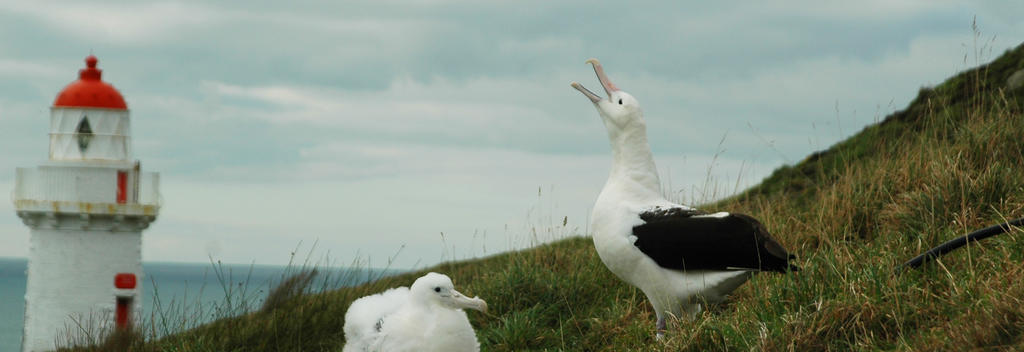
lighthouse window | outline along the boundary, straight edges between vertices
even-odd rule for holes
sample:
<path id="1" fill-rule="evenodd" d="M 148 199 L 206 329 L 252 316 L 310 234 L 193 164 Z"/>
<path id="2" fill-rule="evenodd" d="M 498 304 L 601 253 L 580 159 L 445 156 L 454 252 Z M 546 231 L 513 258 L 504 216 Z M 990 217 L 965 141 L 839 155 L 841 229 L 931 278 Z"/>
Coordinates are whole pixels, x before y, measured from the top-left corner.
<path id="1" fill-rule="evenodd" d="M 84 152 L 87 147 L 93 136 L 93 133 L 89 122 L 87 116 L 83 116 L 81 121 L 76 128 L 76 132 L 78 144 L 80 152 Z"/>

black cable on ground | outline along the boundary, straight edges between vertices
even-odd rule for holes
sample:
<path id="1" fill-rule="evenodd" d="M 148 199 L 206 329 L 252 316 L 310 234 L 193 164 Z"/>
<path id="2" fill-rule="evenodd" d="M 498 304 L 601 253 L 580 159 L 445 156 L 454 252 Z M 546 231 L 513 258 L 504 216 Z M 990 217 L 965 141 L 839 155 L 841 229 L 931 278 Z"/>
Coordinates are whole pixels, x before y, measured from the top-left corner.
<path id="1" fill-rule="evenodd" d="M 947 253 L 965 245 L 970 241 L 978 241 L 989 237 L 1007 232 L 1013 227 L 1021 227 L 1024 223 L 1024 218 L 1019 219 L 981 229 L 946 242 L 908 261 L 897 267 L 896 271 L 901 272 L 910 269 L 916 268 Z"/>

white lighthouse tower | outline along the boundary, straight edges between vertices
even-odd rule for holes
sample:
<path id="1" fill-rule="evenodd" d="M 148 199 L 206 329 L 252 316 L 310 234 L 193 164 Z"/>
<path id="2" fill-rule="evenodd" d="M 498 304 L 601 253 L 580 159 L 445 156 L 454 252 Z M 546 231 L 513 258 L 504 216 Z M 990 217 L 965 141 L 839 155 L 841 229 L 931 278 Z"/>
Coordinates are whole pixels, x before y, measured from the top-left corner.
<path id="1" fill-rule="evenodd" d="M 141 172 L 140 163 L 132 159 L 129 110 L 121 94 L 111 85 L 102 81 L 96 57 L 90 55 L 86 60 L 87 68 L 80 70 L 79 78 L 58 94 L 51 109 L 49 137 L 49 160 L 34 168 L 18 168 L 13 199 L 17 214 L 30 229 L 30 246 L 25 303 L 23 351 L 39 351 L 52 350 L 67 341 L 79 341 L 83 335 L 97 336 L 118 328 L 129 328 L 141 309 L 142 298 L 141 231 L 155 220 L 159 209 L 158 174 Z"/>

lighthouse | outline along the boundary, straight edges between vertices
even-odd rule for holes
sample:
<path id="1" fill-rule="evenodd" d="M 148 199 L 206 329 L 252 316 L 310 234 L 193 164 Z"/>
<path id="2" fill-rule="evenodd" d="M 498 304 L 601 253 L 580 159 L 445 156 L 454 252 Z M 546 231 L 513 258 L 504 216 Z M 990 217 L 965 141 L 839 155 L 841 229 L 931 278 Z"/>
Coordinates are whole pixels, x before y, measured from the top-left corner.
<path id="1" fill-rule="evenodd" d="M 44 351 L 88 337 L 101 337 L 114 329 L 129 329 L 141 312 L 143 273 L 141 262 L 141 233 L 156 219 L 160 205 L 158 173 L 143 172 L 139 161 L 133 159 L 129 110 L 123 97 L 114 87 L 102 80 L 97 57 L 89 55 L 77 81 L 71 83 L 58 94 L 50 110 L 49 158 L 33 168 L 17 168 L 13 195 L 14 209 L 30 231 L 30 249 L 28 262 L 22 351 Z"/>

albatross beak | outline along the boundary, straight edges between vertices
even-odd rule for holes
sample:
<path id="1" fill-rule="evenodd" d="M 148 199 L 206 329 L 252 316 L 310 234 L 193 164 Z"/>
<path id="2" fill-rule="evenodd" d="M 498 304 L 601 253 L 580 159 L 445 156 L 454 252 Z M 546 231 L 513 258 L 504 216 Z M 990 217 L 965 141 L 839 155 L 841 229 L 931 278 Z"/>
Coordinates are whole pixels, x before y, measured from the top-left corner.
<path id="1" fill-rule="evenodd" d="M 611 93 L 619 90 L 608 78 L 604 72 L 603 68 L 599 61 L 595 58 L 591 58 L 587 60 L 586 59 L 586 63 L 592 64 L 600 82 L 609 97 L 611 97 Z"/>
<path id="2" fill-rule="evenodd" d="M 586 60 L 586 63 L 592 64 L 600 82 L 609 98 L 611 98 L 611 93 L 619 90 L 606 76 L 600 63 L 597 59 L 593 58 Z M 595 104 L 599 102 L 602 98 L 597 95 L 576 82 L 572 82 L 571 86 L 581 92 Z"/>
<path id="3" fill-rule="evenodd" d="M 469 298 L 458 292 L 459 291 L 452 290 L 452 295 L 450 298 L 449 304 L 454 308 L 461 309 L 474 309 L 482 312 L 486 312 L 487 308 L 487 303 L 483 300 L 477 297 Z"/>

